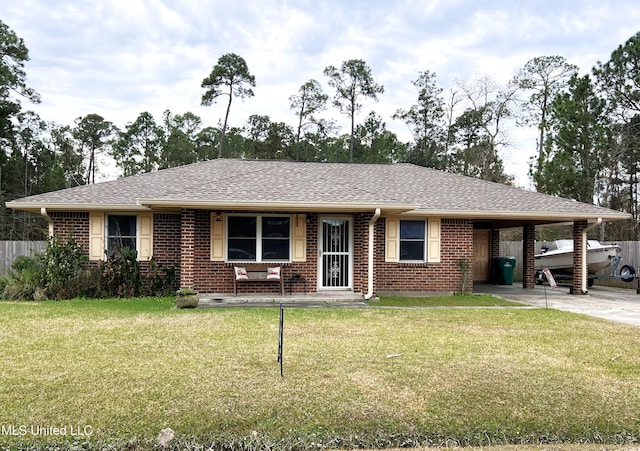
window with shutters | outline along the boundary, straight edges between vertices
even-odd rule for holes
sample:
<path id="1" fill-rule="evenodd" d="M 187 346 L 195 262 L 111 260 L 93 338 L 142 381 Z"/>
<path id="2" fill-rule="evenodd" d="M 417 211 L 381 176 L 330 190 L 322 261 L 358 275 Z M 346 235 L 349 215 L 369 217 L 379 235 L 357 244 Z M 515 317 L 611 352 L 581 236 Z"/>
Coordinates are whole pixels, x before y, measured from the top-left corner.
<path id="1" fill-rule="evenodd" d="M 137 215 L 109 215 L 107 219 L 107 257 L 111 256 L 119 250 L 126 247 L 137 250 Z"/>
<path id="2" fill-rule="evenodd" d="M 227 221 L 227 261 L 245 261 L 266 262 L 291 261 L 291 216 L 267 216 L 229 215 Z"/>
<path id="3" fill-rule="evenodd" d="M 427 229 L 425 220 L 399 220 L 399 249 L 400 251 L 399 260 L 405 262 L 426 262 L 426 231 Z"/>

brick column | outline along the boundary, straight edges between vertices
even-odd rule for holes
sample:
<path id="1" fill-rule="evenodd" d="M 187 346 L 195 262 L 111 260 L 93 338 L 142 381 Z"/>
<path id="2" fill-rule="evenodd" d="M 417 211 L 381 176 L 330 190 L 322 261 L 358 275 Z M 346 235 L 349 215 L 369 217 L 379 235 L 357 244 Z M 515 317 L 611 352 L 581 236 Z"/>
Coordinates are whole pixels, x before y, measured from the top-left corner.
<path id="1" fill-rule="evenodd" d="M 583 252 L 582 237 L 582 233 L 588 224 L 586 220 L 581 221 L 574 221 L 573 228 L 574 249 L 573 256 L 573 286 L 572 284 L 573 294 L 577 295 L 586 294 L 582 292 L 582 258 Z"/>
<path id="2" fill-rule="evenodd" d="M 490 236 L 490 258 L 489 262 L 490 270 L 490 279 L 491 283 L 495 283 L 497 278 L 496 270 L 494 266 L 494 260 L 500 256 L 500 231 L 496 229 L 492 229 Z"/>
<path id="3" fill-rule="evenodd" d="M 195 289 L 195 284 L 194 274 L 195 272 L 195 210 L 182 209 L 181 214 L 180 263 L 180 288 Z"/>
<path id="4" fill-rule="evenodd" d="M 535 225 L 525 225 L 523 228 L 523 260 L 522 265 L 523 271 L 522 275 L 523 279 L 523 288 L 535 288 L 535 259 L 534 261 L 535 247 L 534 243 L 535 237 Z"/>

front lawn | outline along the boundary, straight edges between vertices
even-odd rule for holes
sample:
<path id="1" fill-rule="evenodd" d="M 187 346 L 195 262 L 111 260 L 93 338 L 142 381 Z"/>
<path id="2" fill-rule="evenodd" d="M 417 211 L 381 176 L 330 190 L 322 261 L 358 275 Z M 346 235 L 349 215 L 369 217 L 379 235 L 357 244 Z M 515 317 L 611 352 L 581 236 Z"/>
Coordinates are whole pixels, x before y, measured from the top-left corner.
<path id="1" fill-rule="evenodd" d="M 262 448 L 380 447 L 415 445 L 482 445 L 512 443 L 633 443 L 640 440 L 640 336 L 639 329 L 551 309 L 319 309 L 285 308 L 283 379 L 277 361 L 279 312 L 277 308 L 172 310 L 173 298 L 134 300 L 79 300 L 55 302 L 0 302 L 0 340 L 4 352 L 0 364 L 0 446 L 39 446 L 58 443 L 76 447 L 153 448 L 160 430 L 173 428 L 175 449 L 196 446 Z"/>

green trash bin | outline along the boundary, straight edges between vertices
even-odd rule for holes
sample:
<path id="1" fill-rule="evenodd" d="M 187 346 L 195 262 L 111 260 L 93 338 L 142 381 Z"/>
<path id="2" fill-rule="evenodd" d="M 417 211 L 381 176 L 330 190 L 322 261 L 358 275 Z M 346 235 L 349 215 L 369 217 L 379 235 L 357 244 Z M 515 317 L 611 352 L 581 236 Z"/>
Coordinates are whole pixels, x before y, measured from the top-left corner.
<path id="1" fill-rule="evenodd" d="M 513 285 L 514 272 L 516 263 L 516 258 L 511 256 L 505 257 L 499 257 L 495 259 L 495 265 L 496 283 L 499 285 Z"/>

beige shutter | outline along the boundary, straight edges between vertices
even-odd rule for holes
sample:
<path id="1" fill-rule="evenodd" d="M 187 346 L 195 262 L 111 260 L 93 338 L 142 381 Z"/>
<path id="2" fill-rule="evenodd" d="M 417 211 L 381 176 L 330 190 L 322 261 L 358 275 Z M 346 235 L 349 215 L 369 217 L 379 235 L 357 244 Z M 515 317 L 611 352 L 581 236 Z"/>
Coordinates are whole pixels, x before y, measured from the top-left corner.
<path id="1" fill-rule="evenodd" d="M 399 262 L 399 219 L 386 218 L 385 246 L 385 262 Z"/>
<path id="2" fill-rule="evenodd" d="M 306 214 L 294 214 L 293 233 L 293 250 L 292 261 L 297 262 L 302 262 L 306 261 Z"/>
<path id="3" fill-rule="evenodd" d="M 441 228 L 441 220 L 438 218 L 428 219 L 428 262 L 440 262 Z"/>
<path id="4" fill-rule="evenodd" d="M 100 212 L 90 212 L 89 217 L 89 260 L 103 260 L 105 255 L 105 232 L 104 213 Z"/>
<path id="5" fill-rule="evenodd" d="M 225 261 L 225 223 L 226 217 L 223 215 L 213 213 L 211 214 L 210 239 L 210 261 Z"/>
<path id="6" fill-rule="evenodd" d="M 138 216 L 139 224 L 139 243 L 140 245 L 138 255 L 139 261 L 149 261 L 153 256 L 153 213 L 142 213 Z"/>

